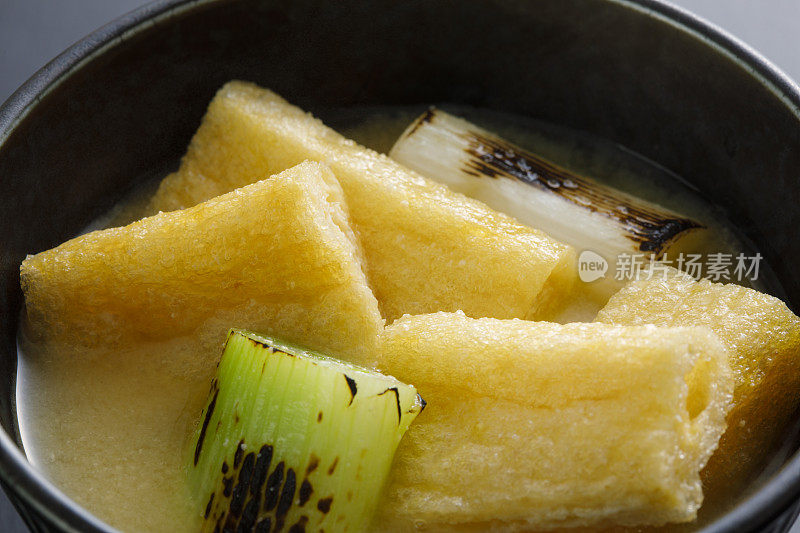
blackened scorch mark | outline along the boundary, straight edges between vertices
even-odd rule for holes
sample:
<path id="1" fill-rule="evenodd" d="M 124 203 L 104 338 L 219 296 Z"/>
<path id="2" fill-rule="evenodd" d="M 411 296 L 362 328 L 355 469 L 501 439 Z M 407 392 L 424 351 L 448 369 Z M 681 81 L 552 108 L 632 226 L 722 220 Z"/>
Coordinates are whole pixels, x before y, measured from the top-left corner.
<path id="1" fill-rule="evenodd" d="M 257 499 L 262 487 L 266 481 L 273 453 L 273 448 L 271 445 L 265 444 L 260 449 L 257 455 L 253 475 L 250 486 L 250 493 L 254 495 Z"/>
<path id="2" fill-rule="evenodd" d="M 209 423 L 214 411 L 219 392 L 217 388 L 211 401 L 208 405 L 196 446 L 194 454 L 194 466 L 197 466 L 208 426 Z"/>
<path id="3" fill-rule="evenodd" d="M 237 446 L 234 456 L 234 460 L 233 465 L 234 469 L 238 468 L 240 464 L 243 457 L 244 451 L 244 440 L 240 440 Z"/>
<path id="4" fill-rule="evenodd" d="M 316 470 L 319 464 L 320 460 L 316 455 L 312 453 L 310 456 L 309 463 L 306 469 L 306 476 L 307 476 Z"/>
<path id="5" fill-rule="evenodd" d="M 286 477 L 275 512 L 275 527 L 274 531 L 278 532 L 282 530 L 288 513 L 292 506 L 296 489 L 296 475 L 292 468 L 286 469 Z"/>
<path id="6" fill-rule="evenodd" d="M 264 509 L 268 511 L 272 510 L 276 506 L 278 501 L 280 488 L 283 481 L 284 471 L 284 463 L 282 460 L 275 468 L 269 477 L 266 484 L 264 505 Z"/>
<path id="7" fill-rule="evenodd" d="M 648 230 L 644 236 L 645 238 L 640 243 L 639 249 L 644 252 L 653 252 L 660 255 L 665 243 L 668 243 L 678 235 L 683 232 L 698 227 L 694 222 L 686 219 L 674 218 L 656 224 L 641 222 L 642 227 Z M 640 236 L 643 232 L 637 232 Z"/>
<path id="8" fill-rule="evenodd" d="M 241 515 L 250 484 L 255 462 L 255 454 L 252 452 L 247 454 L 242 462 L 242 466 L 239 472 L 237 483 L 234 488 L 230 504 L 230 510 L 231 514 L 237 517 Z"/>
<path id="9" fill-rule="evenodd" d="M 431 122 L 435 115 L 436 109 L 435 107 L 431 106 L 426 111 L 414 124 L 411 129 L 408 133 L 403 136 L 406 137 L 413 135 L 423 124 Z"/>
<path id="10" fill-rule="evenodd" d="M 292 505 L 296 489 L 296 476 L 293 468 L 288 468 L 286 474 L 286 478 L 275 513 L 276 519 L 276 531 L 280 530 L 287 514 Z"/>
<path id="11" fill-rule="evenodd" d="M 355 380 L 354 380 L 345 374 L 344 373 L 344 377 L 346 381 L 351 393 L 351 397 L 350 401 L 348 405 L 352 405 L 354 398 L 357 393 L 357 386 Z"/>
<path id="12" fill-rule="evenodd" d="M 333 475 L 338 464 L 339 458 L 337 455 L 327 471 L 328 476 L 329 475 Z"/>
<path id="13" fill-rule="evenodd" d="M 261 341 L 249 337 L 246 338 L 253 344 L 258 347 L 263 347 L 268 349 L 267 352 L 269 354 L 280 353 L 292 357 L 296 356 L 294 354 L 281 350 L 273 346 Z"/>
<path id="14" fill-rule="evenodd" d="M 230 497 L 232 493 L 233 485 L 233 476 L 229 477 L 223 477 L 222 484 L 223 482 L 223 495 L 226 497 Z"/>
<path id="15" fill-rule="evenodd" d="M 271 528 L 271 517 L 265 517 L 256 524 L 254 531 L 254 533 L 269 533 Z"/>
<path id="16" fill-rule="evenodd" d="M 223 474 L 227 474 L 229 467 L 226 461 L 223 461 L 221 469 L 221 471 Z"/>
<path id="17" fill-rule="evenodd" d="M 305 533 L 306 529 L 306 526 L 308 522 L 308 517 L 304 515 L 299 518 L 297 522 L 290 527 L 289 533 Z"/>
<path id="18" fill-rule="evenodd" d="M 237 519 L 231 515 L 228 515 L 226 519 L 222 528 L 222 533 L 236 533 Z"/>
<path id="19" fill-rule="evenodd" d="M 253 474 L 255 463 L 255 453 L 251 452 L 245 456 L 240 470 L 238 479 L 240 483 L 249 486 Z"/>
<path id="20" fill-rule="evenodd" d="M 402 415 L 398 387 L 392 387 L 387 389 L 381 393 L 379 393 L 379 396 L 385 394 L 389 392 L 393 392 L 395 396 L 396 404 L 398 419 L 398 424 L 400 424 Z"/>
<path id="21" fill-rule="evenodd" d="M 237 533 L 251 533 L 255 525 L 259 509 L 259 503 L 257 499 L 251 498 L 247 503 L 242 514 L 239 524 Z"/>
<path id="22" fill-rule="evenodd" d="M 303 506 L 307 503 L 311 496 L 313 492 L 313 487 L 306 477 L 301 484 L 299 491 L 299 506 Z"/>
<path id="23" fill-rule="evenodd" d="M 464 167 L 463 169 L 462 167 L 462 171 L 467 174 L 476 177 L 480 177 L 481 173 L 472 169 L 468 167 Z"/>
<path id="24" fill-rule="evenodd" d="M 466 165 L 461 170 L 473 176 L 493 178 L 506 177 L 525 183 L 538 189 L 551 192 L 569 202 L 617 221 L 630 231 L 626 235 L 641 251 L 661 254 L 669 243 L 682 232 L 704 227 L 696 222 L 654 205 L 625 206 L 624 210 L 620 209 L 620 193 L 608 187 L 592 182 L 534 154 L 530 153 L 500 139 L 483 135 L 477 132 L 467 132 L 462 136 L 468 143 Z"/>
<path id="25" fill-rule="evenodd" d="M 269 349 L 268 353 L 273 352 L 274 352 L 274 348 L 268 344 L 252 338 L 253 337 L 247 336 L 246 335 L 247 340 L 249 340 L 253 345 L 257 347 L 261 347 Z"/>
<path id="26" fill-rule="evenodd" d="M 427 403 L 424 399 L 420 394 L 417 394 L 417 400 L 421 407 L 420 408 L 420 413 L 422 413 L 426 407 Z"/>
<path id="27" fill-rule="evenodd" d="M 333 499 L 333 496 L 320 499 L 317 503 L 317 509 L 321 512 L 327 514 L 330 510 Z"/>
<path id="28" fill-rule="evenodd" d="M 216 494 L 212 492 L 204 512 L 204 519 L 208 519 L 211 510 L 215 495 Z"/>

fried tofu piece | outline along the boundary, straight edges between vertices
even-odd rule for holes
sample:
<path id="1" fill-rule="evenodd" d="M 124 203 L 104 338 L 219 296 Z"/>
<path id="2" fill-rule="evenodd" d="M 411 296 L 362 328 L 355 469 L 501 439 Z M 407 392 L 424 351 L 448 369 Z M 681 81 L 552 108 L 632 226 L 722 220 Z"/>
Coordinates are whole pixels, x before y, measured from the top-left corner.
<path id="1" fill-rule="evenodd" d="M 215 362 L 229 327 L 236 326 L 274 335 L 357 362 L 373 351 L 383 321 L 363 271 L 358 244 L 349 226 L 342 192 L 331 171 L 319 162 L 305 162 L 281 173 L 184 210 L 158 214 L 126 226 L 85 234 L 47 251 L 28 257 L 21 266 L 21 282 L 25 296 L 29 328 L 34 337 L 75 346 L 115 346 L 123 343 L 160 341 L 184 336 L 196 338 L 200 348 L 197 364 L 207 372 L 208 361 Z"/>
<path id="2" fill-rule="evenodd" d="M 729 351 L 735 380 L 733 407 L 728 417 L 728 428 L 703 475 L 705 483 L 716 491 L 725 493 L 738 491 L 762 465 L 800 402 L 800 319 L 779 299 L 755 290 L 736 285 L 699 281 L 676 269 L 670 268 L 664 273 L 644 274 L 618 292 L 597 315 L 596 321 L 619 325 L 706 326 L 715 332 Z"/>
<path id="3" fill-rule="evenodd" d="M 404 317 L 387 328 L 382 336 L 378 369 L 413 383 L 428 403 L 399 446 L 379 524 L 394 524 L 400 532 L 417 525 L 433 531 L 459 527 L 477 531 L 523 531 L 566 527 L 618 525 L 652 525 L 693 520 L 703 498 L 699 473 L 714 449 L 724 428 L 733 386 L 726 348 L 708 328 L 672 328 L 611 326 L 603 324 L 560 324 L 514 320 L 472 319 L 456 312 Z"/>
<path id="4" fill-rule="evenodd" d="M 255 177 L 275 173 L 309 158 L 329 164 L 344 190 L 354 228 L 365 252 L 367 275 L 385 318 L 391 321 L 405 314 L 461 310 L 473 317 L 524 318 L 549 319 L 565 301 L 577 278 L 573 249 L 490 208 L 423 177 L 392 160 L 347 139 L 271 91 L 236 80 L 225 85 L 214 98 L 177 171 L 164 179 L 150 205 L 151 212 L 181 209 L 249 183 Z"/>

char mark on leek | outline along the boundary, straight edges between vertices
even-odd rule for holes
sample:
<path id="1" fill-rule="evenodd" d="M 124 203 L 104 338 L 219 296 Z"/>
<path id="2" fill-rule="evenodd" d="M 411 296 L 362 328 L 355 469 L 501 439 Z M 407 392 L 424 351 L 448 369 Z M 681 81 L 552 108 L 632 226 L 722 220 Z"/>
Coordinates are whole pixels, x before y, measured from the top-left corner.
<path id="1" fill-rule="evenodd" d="M 345 374 L 343 374 L 351 394 L 350 399 L 348 405 L 352 405 L 354 399 L 357 393 L 357 386 L 355 380 L 354 380 Z"/>
<path id="2" fill-rule="evenodd" d="M 200 432 L 197 439 L 194 454 L 194 465 L 197 465 L 209 423 L 213 414 L 218 396 L 219 390 L 215 379 L 212 383 L 212 387 L 213 395 L 206 409 Z"/>
<path id="3" fill-rule="evenodd" d="M 380 395 L 386 394 L 391 392 L 394 393 L 395 398 L 396 402 L 398 422 L 398 425 L 402 419 L 402 414 L 400 402 L 399 393 L 396 387 L 392 387 L 387 389 L 379 394 Z"/>
<path id="4" fill-rule="evenodd" d="M 622 204 L 619 193 L 582 177 L 500 139 L 492 138 L 475 131 L 467 131 L 462 135 L 468 143 L 467 151 L 468 155 L 463 171 L 473 176 L 494 178 L 507 177 L 559 196 L 582 208 L 616 220 L 628 230 L 627 237 L 635 243 L 640 251 L 660 254 L 664 246 L 684 231 L 701 227 L 698 222 L 678 216 L 652 205 L 636 204 Z"/>
<path id="5" fill-rule="evenodd" d="M 202 531 L 318 531 L 322 529 L 360 531 L 368 525 L 400 439 L 423 405 L 414 387 L 377 373 L 272 339 L 234 330 L 228 337 L 208 403 L 194 438 L 194 455 L 186 458 L 190 487 L 197 500 L 197 511 L 203 518 Z M 358 442 L 350 440 L 351 433 L 359 434 Z"/>
<path id="6" fill-rule="evenodd" d="M 708 229 L 700 222 L 572 172 L 537 155 L 523 149 L 465 120 L 431 108 L 413 123 L 398 140 L 390 152 L 392 158 L 430 178 L 443 183 L 457 191 L 482 201 L 490 206 L 581 250 L 591 250 L 611 259 L 622 253 L 654 253 L 658 258 L 689 235 Z"/>

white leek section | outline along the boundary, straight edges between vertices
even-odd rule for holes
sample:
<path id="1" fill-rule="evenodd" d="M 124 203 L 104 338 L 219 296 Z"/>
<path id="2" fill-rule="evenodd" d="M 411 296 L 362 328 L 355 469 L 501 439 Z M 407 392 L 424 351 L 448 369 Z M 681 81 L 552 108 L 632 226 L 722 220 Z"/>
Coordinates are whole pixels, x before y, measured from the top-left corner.
<path id="1" fill-rule="evenodd" d="M 404 165 L 461 193 L 481 201 L 495 209 L 510 215 L 527 225 L 543 231 L 555 239 L 574 246 L 579 253 L 588 250 L 603 256 L 609 266 L 601 293 L 606 297 L 621 285 L 612 280 L 618 258 L 621 254 L 668 255 L 701 249 L 709 233 L 703 224 L 649 202 L 575 174 L 518 147 L 462 119 L 432 108 L 416 120 L 404 133 L 391 150 L 390 157 Z"/>

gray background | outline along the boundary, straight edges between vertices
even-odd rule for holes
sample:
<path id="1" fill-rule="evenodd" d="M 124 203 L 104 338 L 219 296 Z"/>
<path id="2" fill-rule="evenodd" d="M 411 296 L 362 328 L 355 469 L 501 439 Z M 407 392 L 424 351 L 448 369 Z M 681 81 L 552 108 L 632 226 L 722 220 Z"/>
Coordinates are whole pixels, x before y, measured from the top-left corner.
<path id="1" fill-rule="evenodd" d="M 141 0 L 0 0 L 0 101 L 4 101 L 20 85 L 38 69 L 68 46 L 107 22 L 146 3 Z M 796 81 L 800 79 L 800 0 L 674 0 L 673 3 L 696 13 L 747 43 Z M 4 495 L 0 492 L 0 532 L 21 533 L 27 531 L 16 513 Z M 800 525 L 795 524 L 791 533 L 800 533 Z"/>

